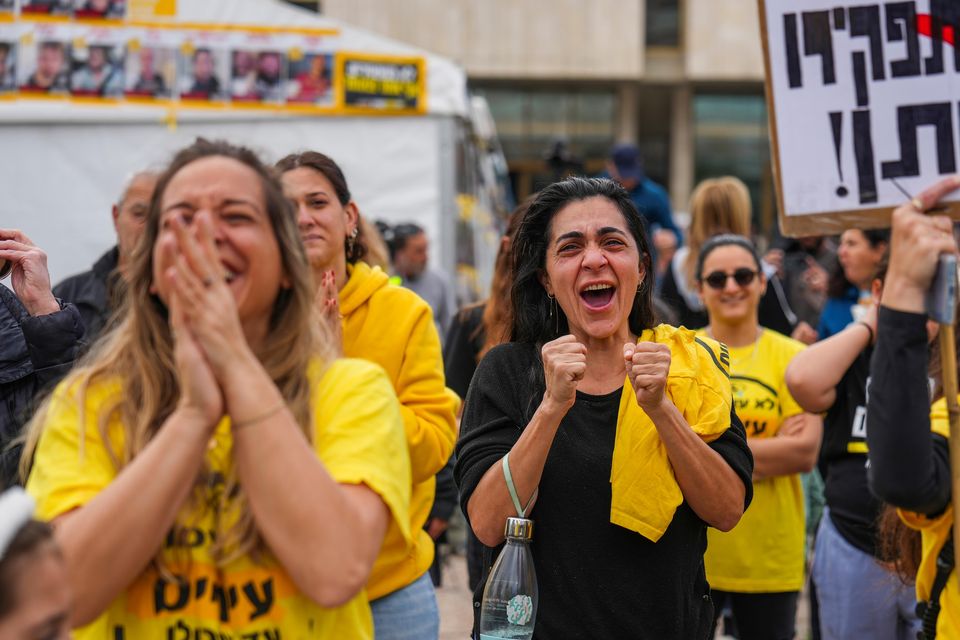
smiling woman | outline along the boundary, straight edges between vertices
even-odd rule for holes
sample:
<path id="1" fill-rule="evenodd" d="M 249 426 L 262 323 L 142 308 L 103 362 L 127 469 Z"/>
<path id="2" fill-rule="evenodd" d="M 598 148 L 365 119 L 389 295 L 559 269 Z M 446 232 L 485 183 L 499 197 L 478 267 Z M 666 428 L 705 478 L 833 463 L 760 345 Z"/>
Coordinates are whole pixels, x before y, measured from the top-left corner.
<path id="1" fill-rule="evenodd" d="M 310 629 L 320 637 L 373 638 L 372 622 L 363 587 L 391 521 L 408 537 L 410 471 L 399 406 L 384 372 L 364 362 L 334 359 L 335 347 L 314 314 L 311 275 L 289 205 L 276 178 L 250 150 L 201 139 L 179 153 L 158 181 L 147 218 L 144 238 L 134 256 L 121 324 L 57 390 L 32 420 L 24 465 L 34 462 L 27 483 L 42 517 L 53 520 L 77 599 L 71 617 L 80 638 L 252 635 L 295 637 Z"/>
<path id="2" fill-rule="evenodd" d="M 816 462 L 822 435 L 822 418 L 802 410 L 786 387 L 786 368 L 792 359 L 805 345 L 759 325 L 758 308 L 767 283 L 753 244 L 743 236 L 725 234 L 712 237 L 702 246 L 697 261 L 697 278 L 702 299 L 709 315 L 709 324 L 699 335 L 722 341 L 729 349 L 730 374 L 735 408 L 746 428 L 747 440 L 755 460 L 753 505 L 732 532 L 708 531 L 707 574 L 717 605 L 730 605 L 742 640 L 794 637 L 797 599 L 804 579 L 805 537 L 803 493 L 799 473 L 810 471 Z"/>
<path id="3" fill-rule="evenodd" d="M 707 527 L 732 529 L 750 500 L 753 465 L 742 427 L 732 410 L 726 356 L 718 343 L 683 329 L 654 324 L 651 261 L 642 222 L 626 191 L 611 180 L 571 178 L 544 189 L 531 204 L 514 239 L 515 273 L 512 295 L 515 312 L 510 343 L 492 349 L 477 367 L 463 413 L 456 468 L 462 504 L 476 536 L 489 547 L 503 543 L 503 522 L 516 514 L 500 468 L 506 454 L 521 505 L 539 490 L 529 516 L 538 522 L 532 548 L 540 590 L 535 637 L 708 638 L 713 612 L 703 566 Z"/>
<path id="4" fill-rule="evenodd" d="M 351 197 L 346 178 L 332 157 L 310 151 L 287 156 L 277 164 L 286 194 L 296 205 L 297 222 L 315 280 L 317 306 L 326 326 L 330 327 L 345 355 L 370 360 L 383 367 L 399 399 L 407 435 L 412 476 L 409 537 L 396 522 L 388 527 L 386 538 L 367 585 L 378 640 L 429 639 L 439 634 L 439 612 L 427 571 L 433 559 L 434 542 L 424 529 L 435 494 L 434 475 L 444 467 L 452 452 L 456 434 L 455 416 L 459 402 L 445 386 L 440 341 L 428 304 L 411 290 L 390 284 L 386 273 L 365 263 L 366 241 L 359 224 L 359 209 Z"/>

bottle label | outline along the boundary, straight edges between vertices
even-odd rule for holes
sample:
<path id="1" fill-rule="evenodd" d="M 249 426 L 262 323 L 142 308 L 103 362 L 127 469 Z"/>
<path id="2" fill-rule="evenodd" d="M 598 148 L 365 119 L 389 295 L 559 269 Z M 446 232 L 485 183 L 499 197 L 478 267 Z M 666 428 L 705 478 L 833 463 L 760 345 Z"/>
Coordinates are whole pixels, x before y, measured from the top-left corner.
<path id="1" fill-rule="evenodd" d="M 530 596 L 519 594 L 510 599 L 507 605 L 507 619 L 511 624 L 520 625 L 525 625 L 529 623 L 533 614 L 533 603 Z"/>

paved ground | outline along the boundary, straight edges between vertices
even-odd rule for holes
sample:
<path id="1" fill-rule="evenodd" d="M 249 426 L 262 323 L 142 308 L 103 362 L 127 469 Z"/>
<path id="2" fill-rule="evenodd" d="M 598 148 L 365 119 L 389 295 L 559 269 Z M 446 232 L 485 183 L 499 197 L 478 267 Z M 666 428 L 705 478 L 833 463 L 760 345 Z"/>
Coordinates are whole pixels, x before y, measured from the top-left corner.
<path id="1" fill-rule="evenodd" d="M 445 562 L 442 587 L 437 590 L 437 595 L 441 618 L 440 631 L 440 640 L 468 640 L 472 624 L 472 597 L 467 587 L 467 578 L 465 557 L 461 555 L 447 555 Z M 809 638 L 809 610 L 807 602 L 806 592 L 804 592 L 799 603 L 797 619 L 797 638 L 801 640 Z M 717 640 L 723 640 L 728 636 L 717 635 Z"/>
<path id="2" fill-rule="evenodd" d="M 467 585 L 467 574 L 465 557 L 461 555 L 448 555 L 445 562 L 443 576 L 443 585 L 437 591 L 437 596 L 440 613 L 440 640 L 465 640 L 469 639 L 472 626 L 472 596 Z"/>

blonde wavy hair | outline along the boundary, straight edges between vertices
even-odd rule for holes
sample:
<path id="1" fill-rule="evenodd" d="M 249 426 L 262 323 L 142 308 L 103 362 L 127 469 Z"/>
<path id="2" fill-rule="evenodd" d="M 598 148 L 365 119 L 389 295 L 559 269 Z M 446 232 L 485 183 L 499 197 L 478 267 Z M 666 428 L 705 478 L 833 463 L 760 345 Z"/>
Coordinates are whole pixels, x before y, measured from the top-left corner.
<path id="1" fill-rule="evenodd" d="M 751 214 L 752 210 L 749 192 L 746 186 L 739 178 L 729 176 L 703 180 L 699 183 L 691 196 L 690 205 L 691 220 L 688 235 L 688 253 L 683 264 L 683 275 L 689 288 L 695 291 L 697 283 L 696 265 L 701 248 L 710 237 L 721 234 L 730 234 L 751 237 Z"/>
<path id="2" fill-rule="evenodd" d="M 85 396 L 91 383 L 121 381 L 123 392 L 114 394 L 106 404 L 97 408 L 98 429 L 110 457 L 118 472 L 143 450 L 175 409 L 180 395 L 166 306 L 151 291 L 153 280 L 153 249 L 159 235 L 162 199 L 169 182 L 183 167 L 206 157 L 226 157 L 241 163 L 259 175 L 269 220 L 279 246 L 283 272 L 291 284 L 275 300 L 266 338 L 256 354 L 267 373 L 277 386 L 308 441 L 313 442 L 313 418 L 310 405 L 311 387 L 306 373 L 312 362 L 328 363 L 335 357 L 332 343 L 323 323 L 315 315 L 312 277 L 294 215 L 273 170 L 264 165 L 253 151 L 221 141 L 200 140 L 179 151 L 159 179 L 150 204 L 144 235 L 132 258 L 129 285 L 121 307 L 119 326 L 103 337 L 64 382 L 80 409 L 79 428 L 85 430 Z M 240 513 L 236 522 L 224 531 L 217 531 L 211 554 L 220 566 L 248 553 L 258 557 L 264 548 L 249 505 L 232 466 L 212 506 L 205 491 L 214 476 L 206 465 L 195 482 L 187 512 L 201 516 L 209 507 L 224 512 L 229 504 Z M 20 476 L 26 478 L 53 399 L 49 397 L 29 422 Z M 123 444 L 120 448 L 108 438 L 108 426 L 115 421 L 123 426 Z M 163 569 L 159 551 L 154 561 Z M 189 524 L 180 520 L 173 526 Z"/>

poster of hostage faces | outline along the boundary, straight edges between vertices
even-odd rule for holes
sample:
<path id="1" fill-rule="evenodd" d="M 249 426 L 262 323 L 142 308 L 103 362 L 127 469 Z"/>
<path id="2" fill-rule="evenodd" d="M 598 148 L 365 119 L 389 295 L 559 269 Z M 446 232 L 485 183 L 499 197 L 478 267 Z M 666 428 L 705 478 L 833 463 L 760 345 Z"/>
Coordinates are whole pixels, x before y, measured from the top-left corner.
<path id="1" fill-rule="evenodd" d="M 960 163 L 957 141 L 960 122 L 960 3 L 956 0 L 923 0 L 896 2 L 837 2 L 833 0 L 762 0 L 771 125 L 778 165 L 777 177 L 782 229 L 790 235 L 836 233 L 848 226 L 886 226 L 889 210 L 941 177 L 957 173 Z"/>
<path id="2" fill-rule="evenodd" d="M 135 51 L 128 51 L 125 76 L 126 82 L 125 94 L 130 97 L 166 99 L 172 97 L 176 83 L 177 61 L 176 50 L 168 47 L 160 47 L 144 46 Z"/>
<path id="3" fill-rule="evenodd" d="M 21 12 L 26 15 L 34 14 L 49 15 L 72 15 L 74 7 L 74 0 L 20 0 Z"/>
<path id="4" fill-rule="evenodd" d="M 7 99 L 34 99 L 48 95 L 114 102 L 118 100 L 180 102 L 187 108 L 207 108 L 199 103 L 220 107 L 269 106 L 327 113 L 364 110 L 421 113 L 426 69 L 424 58 L 341 52 L 339 36 L 312 32 L 252 30 L 219 25 L 185 28 L 163 23 L 110 21 L 111 15 L 120 15 L 122 3 L 112 0 L 100 2 L 69 0 L 77 11 L 96 11 L 104 20 L 89 20 L 83 17 L 43 19 L 13 15 L 13 19 L 0 20 L 0 89 Z M 51 8 L 58 5 L 52 0 L 44 6 Z"/>
<path id="5" fill-rule="evenodd" d="M 99 18 L 118 19 L 124 17 L 126 10 L 126 0 L 75 0 L 74 5 L 74 15 L 78 18 Z"/>
<path id="6" fill-rule="evenodd" d="M 312 53 L 304 56 L 295 62 L 291 60 L 289 80 L 287 84 L 287 98 L 289 102 L 294 103 L 324 105 L 332 104 L 334 96 L 333 83 L 333 72 L 334 68 L 333 53 Z"/>
<path id="7" fill-rule="evenodd" d="M 239 49 L 231 52 L 231 70 L 230 93 L 232 100 L 240 102 L 257 102 L 280 103 L 284 98 L 284 84 L 286 77 L 286 57 L 279 51 Z"/>
<path id="8" fill-rule="evenodd" d="M 0 94 L 7 93 L 14 91 L 17 87 L 16 70 L 16 64 L 17 46 L 16 42 L 0 40 Z"/>
<path id="9" fill-rule="evenodd" d="M 126 12 L 127 0 L 21 0 L 21 11 L 25 16 L 38 15 L 49 15 L 72 16 L 83 19 L 120 19 L 124 17 Z M 0 0 L 0 11 L 12 9 L 15 0 Z"/>
<path id="10" fill-rule="evenodd" d="M 19 77 L 18 83 L 20 92 L 30 94 L 65 94 L 69 91 L 70 69 L 70 47 L 68 43 L 60 40 L 41 40 L 30 46 L 20 47 L 20 54 L 21 58 L 18 63 Z"/>
<path id="11" fill-rule="evenodd" d="M 124 85 L 124 46 L 101 43 L 78 47 L 73 47 L 71 57 L 70 90 L 72 94 L 77 96 L 117 98 L 123 95 Z"/>
<path id="12" fill-rule="evenodd" d="M 229 95 L 229 87 L 228 83 L 230 60 L 229 52 L 225 50 L 203 47 L 195 48 L 187 47 L 181 50 L 179 57 L 178 71 L 179 95 L 181 99 L 199 101 L 224 101 Z"/>

